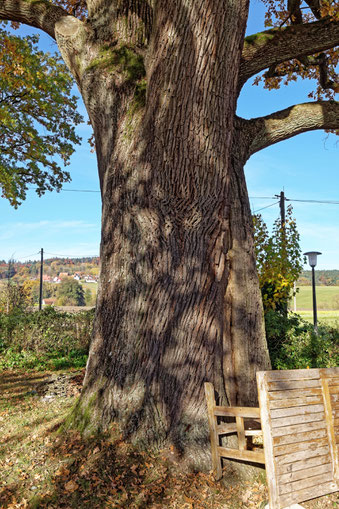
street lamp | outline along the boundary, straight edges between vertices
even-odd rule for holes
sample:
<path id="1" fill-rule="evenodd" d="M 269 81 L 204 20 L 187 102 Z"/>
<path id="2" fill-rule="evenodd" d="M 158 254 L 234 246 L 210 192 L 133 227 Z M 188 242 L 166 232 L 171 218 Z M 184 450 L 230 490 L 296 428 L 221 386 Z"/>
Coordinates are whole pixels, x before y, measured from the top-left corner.
<path id="1" fill-rule="evenodd" d="M 312 251 L 311 252 L 307 252 L 303 254 L 307 256 L 308 256 L 308 262 L 312 269 L 312 284 L 313 306 L 313 313 L 314 329 L 317 334 L 317 315 L 316 298 L 315 277 L 315 271 L 314 269 L 317 263 L 317 256 L 322 254 L 323 253 Z"/>

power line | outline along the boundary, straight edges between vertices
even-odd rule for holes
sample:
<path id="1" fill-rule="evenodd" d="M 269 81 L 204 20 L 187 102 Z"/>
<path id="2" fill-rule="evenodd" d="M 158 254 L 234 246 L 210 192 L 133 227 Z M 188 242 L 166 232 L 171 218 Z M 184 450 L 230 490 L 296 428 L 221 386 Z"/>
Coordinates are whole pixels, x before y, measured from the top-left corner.
<path id="1" fill-rule="evenodd" d="M 295 199 L 291 199 L 285 198 L 286 201 L 302 202 L 307 203 L 311 203 L 330 204 L 335 204 L 339 205 L 339 201 L 331 200 L 311 200 Z"/>
<path id="2" fill-rule="evenodd" d="M 27 255 L 24 255 L 19 258 L 16 258 L 16 260 L 21 260 L 25 258 L 28 258 L 35 255 L 40 254 L 40 251 Z"/>
<path id="3" fill-rule="evenodd" d="M 278 201 L 276 202 L 275 202 L 269 205 L 256 210 L 253 212 L 254 214 L 260 211 L 273 206 L 278 204 L 280 202 Z"/>
<path id="4" fill-rule="evenodd" d="M 70 189 L 62 189 L 59 191 L 68 192 L 76 192 L 93 193 L 100 193 L 100 191 L 98 190 L 86 190 Z"/>
<path id="5" fill-rule="evenodd" d="M 77 192 L 82 193 L 80 192 L 87 193 L 100 193 L 100 190 L 94 190 L 82 189 L 84 190 L 78 189 L 61 189 L 57 191 L 60 192 Z M 35 190 L 40 188 L 29 186 L 28 188 L 32 190 Z"/>
<path id="6" fill-rule="evenodd" d="M 297 199 L 293 199 L 285 198 L 286 201 L 291 201 L 309 203 L 333 204 L 335 204 L 339 205 L 339 201 L 333 200 L 317 200 Z M 101 191 L 100 190 L 78 189 L 60 189 L 59 192 L 68 192 L 89 193 L 101 193 Z M 274 196 L 249 196 L 249 199 L 273 199 L 276 197 Z M 33 187 L 29 186 L 29 189 L 35 190 L 39 188 Z M 258 209 L 261 210 L 263 209 Z"/>
<path id="7" fill-rule="evenodd" d="M 100 255 L 72 255 L 60 254 L 52 253 L 44 251 L 45 254 L 48 254 L 53 256 L 57 256 L 69 258 L 90 258 L 97 257 Z"/>
<path id="8" fill-rule="evenodd" d="M 261 197 L 253 196 L 255 197 L 249 196 L 249 199 L 274 199 L 275 197 L 276 196 L 266 197 Z"/>

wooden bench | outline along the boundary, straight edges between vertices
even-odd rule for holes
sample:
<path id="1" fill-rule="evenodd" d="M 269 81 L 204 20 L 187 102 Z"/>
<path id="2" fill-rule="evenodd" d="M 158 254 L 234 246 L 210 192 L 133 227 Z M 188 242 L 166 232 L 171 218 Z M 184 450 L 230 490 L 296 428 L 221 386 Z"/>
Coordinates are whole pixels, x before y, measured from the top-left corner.
<path id="1" fill-rule="evenodd" d="M 213 385 L 206 382 L 205 387 L 212 452 L 212 461 L 215 478 L 220 479 L 222 475 L 221 457 L 265 464 L 268 484 L 270 509 L 282 509 L 293 504 L 338 491 L 339 485 L 339 367 L 328 369 L 314 369 L 258 372 L 257 379 L 260 408 L 222 407 L 216 405 Z M 248 450 L 246 437 L 259 434 L 261 430 L 250 430 L 245 421 L 254 418 L 261 421 L 264 446 L 263 452 Z M 231 433 L 238 435 L 238 450 L 220 446 L 220 436 Z M 221 416 L 234 417 L 235 423 L 222 424 L 217 421 Z"/>

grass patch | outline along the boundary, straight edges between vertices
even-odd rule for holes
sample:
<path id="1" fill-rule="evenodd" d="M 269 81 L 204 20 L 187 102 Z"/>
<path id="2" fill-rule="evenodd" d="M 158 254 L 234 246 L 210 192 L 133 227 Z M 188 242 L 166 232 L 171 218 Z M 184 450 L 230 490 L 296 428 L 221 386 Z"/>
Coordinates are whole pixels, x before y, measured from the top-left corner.
<path id="1" fill-rule="evenodd" d="M 90 290 L 93 296 L 97 296 L 98 284 L 94 283 L 81 282 L 81 285 L 83 288 L 85 292 L 88 288 Z"/>
<path id="2" fill-rule="evenodd" d="M 47 354 L 38 354 L 34 352 L 26 351 L 16 351 L 9 348 L 0 355 L 0 371 L 14 369 L 20 369 L 41 371 L 52 370 L 59 370 L 69 368 L 81 368 L 86 366 L 88 355 L 86 350 L 76 350 L 69 352 L 66 356 L 63 352 L 53 351 Z"/>
<path id="3" fill-rule="evenodd" d="M 0 314 L 0 370 L 17 369 L 53 370 L 69 368 L 80 368 L 86 365 L 91 333 L 94 310 L 74 314 L 57 311 L 53 308 L 47 308 L 39 312 L 16 310 L 9 314 Z"/>
<path id="4" fill-rule="evenodd" d="M 317 306 L 318 310 L 337 310 L 339 315 L 339 286 L 316 286 Z M 297 293 L 296 298 L 297 310 L 313 310 L 312 297 L 312 286 L 300 286 Z M 291 302 L 289 307 L 293 308 L 293 302 Z"/>
<path id="5" fill-rule="evenodd" d="M 339 310 L 337 311 L 333 311 L 317 310 L 317 312 L 318 322 L 330 325 L 339 325 Z M 313 323 L 313 311 L 309 310 L 304 310 L 302 311 L 297 311 L 298 316 L 299 315 L 305 320 L 311 323 Z"/>

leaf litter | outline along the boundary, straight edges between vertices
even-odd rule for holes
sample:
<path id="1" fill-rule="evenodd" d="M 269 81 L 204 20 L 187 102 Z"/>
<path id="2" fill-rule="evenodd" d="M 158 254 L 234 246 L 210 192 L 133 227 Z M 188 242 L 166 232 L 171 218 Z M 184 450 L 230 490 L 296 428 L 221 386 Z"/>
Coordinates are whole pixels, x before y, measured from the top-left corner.
<path id="1" fill-rule="evenodd" d="M 0 372 L 0 507 L 4 509 L 25 508 L 31 509 L 44 508 L 50 509 L 87 507 L 96 508 L 156 509 L 165 508 L 178 509 L 251 509 L 264 507 L 268 497 L 266 485 L 260 481 L 226 486 L 219 482 L 215 482 L 211 473 L 182 473 L 173 460 L 169 460 L 171 450 L 161 451 L 157 454 L 141 451 L 122 439 L 117 426 L 113 425 L 108 433 L 85 440 L 78 432 L 70 431 L 60 434 L 57 430 L 75 402 L 78 391 L 73 389 L 67 394 L 48 401 L 35 392 L 33 386 L 51 378 L 51 373 L 14 372 Z M 308 509 L 322 509 L 339 507 L 338 494 L 302 504 Z M 81 376 L 73 377 L 81 388 Z"/>

